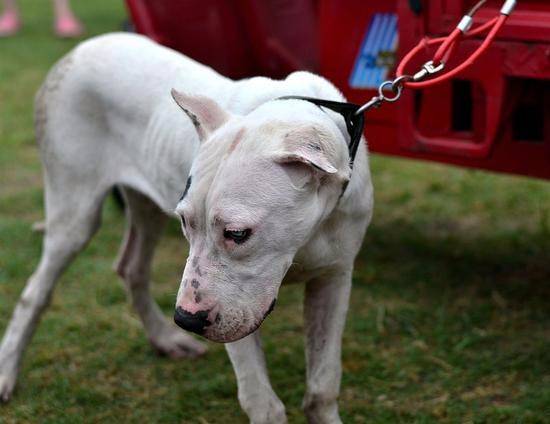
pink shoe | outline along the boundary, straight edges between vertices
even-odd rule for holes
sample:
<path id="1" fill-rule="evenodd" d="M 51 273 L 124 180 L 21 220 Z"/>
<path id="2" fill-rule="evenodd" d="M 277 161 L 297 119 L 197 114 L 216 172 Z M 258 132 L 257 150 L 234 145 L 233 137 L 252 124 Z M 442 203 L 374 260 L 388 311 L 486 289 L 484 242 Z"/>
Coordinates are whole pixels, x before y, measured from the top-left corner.
<path id="1" fill-rule="evenodd" d="M 11 36 L 17 33 L 21 26 L 21 23 L 18 14 L 15 12 L 5 12 L 0 18 L 0 37 L 6 37 Z"/>
<path id="2" fill-rule="evenodd" d="M 70 16 L 66 16 L 57 19 L 55 23 L 55 32 L 58 37 L 65 38 L 75 38 L 80 37 L 84 33 L 84 29 L 82 25 L 79 20 L 74 17 Z"/>

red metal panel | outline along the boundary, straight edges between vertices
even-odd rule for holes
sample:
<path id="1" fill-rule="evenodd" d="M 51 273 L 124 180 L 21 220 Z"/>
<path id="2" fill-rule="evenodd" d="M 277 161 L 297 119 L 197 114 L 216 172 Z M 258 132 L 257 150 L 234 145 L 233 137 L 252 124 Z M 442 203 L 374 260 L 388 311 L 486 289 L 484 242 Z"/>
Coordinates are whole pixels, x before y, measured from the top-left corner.
<path id="1" fill-rule="evenodd" d="M 160 43 L 182 52 L 232 78 L 241 78 L 259 75 L 282 77 L 297 69 L 318 70 L 317 4 L 314 0 L 156 0 L 125 0 L 137 32 L 148 35 Z"/>
<path id="2" fill-rule="evenodd" d="M 157 0 L 153 1 L 143 0 L 127 0 L 127 5 L 136 28 L 137 32 L 148 35 L 160 43 L 181 51 L 201 62 L 209 65 L 228 76 L 238 78 L 257 73 L 259 70 L 250 52 L 249 40 L 240 17 L 231 2 L 223 0 Z"/>
<path id="3" fill-rule="evenodd" d="M 276 78 L 281 78 L 296 70 L 302 70 L 318 71 L 319 61 L 317 21 L 317 7 L 316 0 L 240 0 L 240 9 L 256 59 L 263 74 Z"/>

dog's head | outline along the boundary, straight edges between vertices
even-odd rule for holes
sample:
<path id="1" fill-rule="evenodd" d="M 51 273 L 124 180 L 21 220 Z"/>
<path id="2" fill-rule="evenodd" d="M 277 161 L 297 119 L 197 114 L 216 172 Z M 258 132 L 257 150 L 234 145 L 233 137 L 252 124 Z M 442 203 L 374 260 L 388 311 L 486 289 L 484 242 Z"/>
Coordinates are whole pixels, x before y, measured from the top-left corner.
<path id="1" fill-rule="evenodd" d="M 190 243 L 190 251 L 177 297 L 175 322 L 183 328 L 198 333 L 211 340 L 221 342 L 235 341 L 253 332 L 273 309 L 281 282 L 299 248 L 305 245 L 319 224 L 333 209 L 350 174 L 346 144 L 341 129 L 319 108 L 301 101 L 271 101 L 245 116 L 230 115 L 210 98 L 186 95 L 173 91 L 173 98 L 191 119 L 202 142 L 176 210 L 181 219 L 183 232 Z"/>

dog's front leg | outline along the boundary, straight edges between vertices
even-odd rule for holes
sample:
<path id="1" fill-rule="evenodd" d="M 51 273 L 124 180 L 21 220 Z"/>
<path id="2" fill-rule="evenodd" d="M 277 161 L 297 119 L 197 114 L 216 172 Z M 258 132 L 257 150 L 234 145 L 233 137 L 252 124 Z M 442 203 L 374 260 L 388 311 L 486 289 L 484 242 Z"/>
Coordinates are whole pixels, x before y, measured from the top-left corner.
<path id="1" fill-rule="evenodd" d="M 341 369 L 341 342 L 348 307 L 351 285 L 351 269 L 335 273 L 331 276 L 315 279 L 307 283 L 304 309 L 306 333 L 307 388 L 303 403 L 303 407 L 309 423 L 340 423 L 337 401 L 340 389 Z"/>
<path id="2" fill-rule="evenodd" d="M 226 348 L 235 371 L 238 385 L 238 396 L 240 404 L 252 423 L 287 423 L 285 408 L 273 390 L 269 381 L 264 354 L 261 345 L 259 330 L 252 334 L 238 341 L 226 344 Z"/>

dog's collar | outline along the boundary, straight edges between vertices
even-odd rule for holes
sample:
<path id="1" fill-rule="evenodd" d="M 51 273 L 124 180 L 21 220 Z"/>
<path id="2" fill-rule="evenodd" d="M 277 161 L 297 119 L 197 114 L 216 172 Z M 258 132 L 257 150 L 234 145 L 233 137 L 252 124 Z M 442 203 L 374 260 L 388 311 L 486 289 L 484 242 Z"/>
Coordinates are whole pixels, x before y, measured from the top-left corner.
<path id="1" fill-rule="evenodd" d="M 352 103 L 332 101 L 323 99 L 300 96 L 285 96 L 275 99 L 278 100 L 303 100 L 314 104 L 321 108 L 323 107 L 331 110 L 341 115 L 345 122 L 350 139 L 348 146 L 349 154 L 349 161 L 350 169 L 352 169 L 357 151 L 360 143 L 364 127 L 364 117 L 363 113 L 357 113 L 360 106 Z"/>

